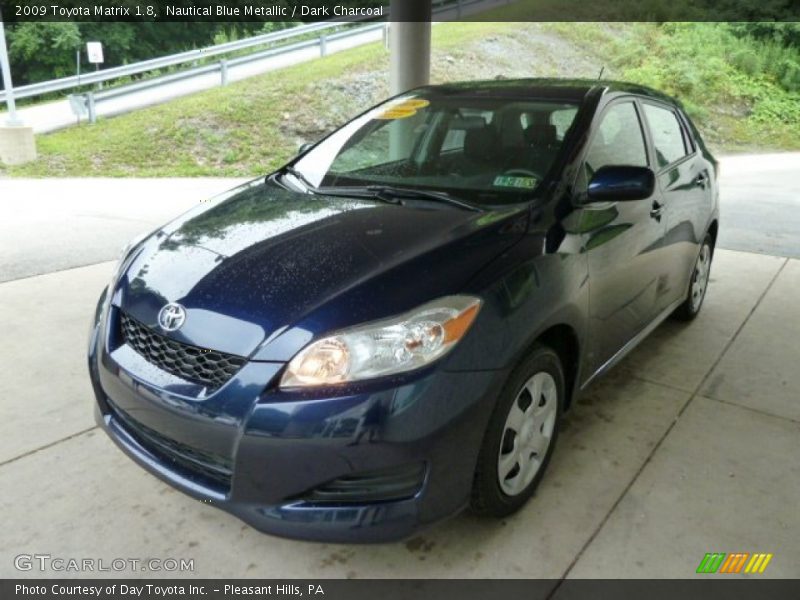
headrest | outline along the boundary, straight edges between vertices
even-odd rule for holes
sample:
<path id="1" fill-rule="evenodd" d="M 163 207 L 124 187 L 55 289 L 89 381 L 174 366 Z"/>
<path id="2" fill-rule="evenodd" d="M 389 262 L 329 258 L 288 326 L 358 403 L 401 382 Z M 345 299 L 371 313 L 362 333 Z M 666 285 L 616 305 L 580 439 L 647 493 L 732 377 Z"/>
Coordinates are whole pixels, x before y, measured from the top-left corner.
<path id="1" fill-rule="evenodd" d="M 480 129 L 486 127 L 486 122 L 484 118 L 480 116 L 459 116 L 450 121 L 449 128 L 452 130 L 467 130 Z"/>
<path id="2" fill-rule="evenodd" d="M 533 124 L 526 128 L 524 133 L 526 142 L 532 146 L 545 146 L 557 144 L 557 130 L 555 125 L 549 124 Z"/>
<path id="3" fill-rule="evenodd" d="M 496 156 L 499 144 L 499 139 L 497 134 L 491 126 L 484 126 L 483 128 L 467 130 L 464 140 L 464 155 L 473 160 L 481 162 L 490 162 L 494 160 Z"/>

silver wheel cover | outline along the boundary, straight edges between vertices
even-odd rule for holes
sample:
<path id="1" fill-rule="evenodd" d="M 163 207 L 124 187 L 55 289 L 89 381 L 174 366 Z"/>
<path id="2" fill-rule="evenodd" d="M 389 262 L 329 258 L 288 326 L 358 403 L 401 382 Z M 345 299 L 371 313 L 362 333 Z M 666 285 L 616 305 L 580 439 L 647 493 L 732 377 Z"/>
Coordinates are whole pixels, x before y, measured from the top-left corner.
<path id="1" fill-rule="evenodd" d="M 533 480 L 540 469 L 549 448 L 556 423 L 558 394 L 555 380 L 549 373 L 542 371 L 533 375 L 519 391 L 512 404 L 504 426 L 498 460 L 498 481 L 501 489 L 507 496 L 515 496 L 523 492 Z"/>
<path id="2" fill-rule="evenodd" d="M 711 262 L 711 248 L 706 242 L 702 247 L 696 263 L 692 278 L 690 297 L 690 305 L 692 312 L 697 312 L 702 304 L 707 287 Z"/>

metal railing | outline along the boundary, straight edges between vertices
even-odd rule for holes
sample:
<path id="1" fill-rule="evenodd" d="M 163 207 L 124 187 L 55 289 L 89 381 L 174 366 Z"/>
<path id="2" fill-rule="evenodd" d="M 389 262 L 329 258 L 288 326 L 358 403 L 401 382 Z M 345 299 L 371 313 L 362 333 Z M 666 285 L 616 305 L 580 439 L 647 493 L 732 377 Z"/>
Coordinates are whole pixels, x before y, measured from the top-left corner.
<path id="1" fill-rule="evenodd" d="M 388 28 L 387 22 L 372 22 L 354 27 L 352 22 L 340 21 L 325 21 L 295 27 L 243 39 L 88 73 L 15 87 L 13 91 L 14 98 L 29 98 L 90 85 L 99 85 L 108 82 L 186 64 L 191 64 L 257 47 L 318 33 L 318 37 L 256 51 L 249 54 L 228 59 L 223 57 L 217 62 L 199 66 L 194 66 L 175 72 L 100 91 L 91 91 L 69 98 L 75 112 L 81 111 L 94 123 L 96 119 L 96 103 L 105 100 L 209 73 L 219 72 L 220 86 L 228 83 L 228 69 L 243 64 L 308 48 L 318 47 L 321 56 L 326 56 L 330 42 L 359 36 L 372 31 Z M 514 0 L 434 0 L 434 15 L 450 12 L 458 19 L 476 5 L 494 6 L 509 3 Z M 0 91 L 0 102 L 6 102 L 6 91 Z M 345 28 L 332 33 L 326 33 L 333 28 Z"/>
<path id="2" fill-rule="evenodd" d="M 96 104 L 99 102 L 175 82 L 215 72 L 219 74 L 219 86 L 227 85 L 229 77 L 229 69 L 244 64 L 309 48 L 318 48 L 321 57 L 326 55 L 329 42 L 352 37 L 387 28 L 387 23 L 375 23 L 330 34 L 324 34 L 314 38 L 255 52 L 247 55 L 229 59 L 222 59 L 218 62 L 191 68 L 162 76 L 154 77 L 130 84 L 101 91 L 91 91 L 81 94 L 83 106 L 81 112 L 87 116 L 89 122 L 94 123 L 97 117 Z M 74 111 L 78 105 L 73 102 Z M 313 30 L 318 31 L 323 28 L 319 27 Z M 307 29 L 303 33 L 310 33 Z"/>
<path id="3" fill-rule="evenodd" d="M 240 40 L 228 42 L 205 48 L 197 49 L 93 72 L 14 87 L 14 98 L 33 97 L 86 85 L 98 84 L 183 64 L 192 63 L 212 57 L 228 54 L 246 49 L 297 37 L 311 33 L 345 25 L 341 22 L 321 22 L 291 28 Z M 0 101 L 6 102 L 6 91 L 0 93 Z"/>

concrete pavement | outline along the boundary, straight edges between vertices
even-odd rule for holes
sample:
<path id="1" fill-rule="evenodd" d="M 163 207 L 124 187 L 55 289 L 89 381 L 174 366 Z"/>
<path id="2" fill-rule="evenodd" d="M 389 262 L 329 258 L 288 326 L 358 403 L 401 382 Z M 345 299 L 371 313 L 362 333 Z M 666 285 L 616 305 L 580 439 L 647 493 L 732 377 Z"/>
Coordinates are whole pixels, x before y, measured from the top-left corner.
<path id="1" fill-rule="evenodd" d="M 734 155 L 721 158 L 721 174 L 722 214 L 718 247 L 800 258 L 800 153 L 794 153 Z"/>
<path id="2" fill-rule="evenodd" d="M 50 178 L 33 180 L 15 179 L 0 179 L 0 282 L 111 260 L 115 259 L 129 240 L 162 224 L 201 202 L 238 184 L 241 180 L 227 178 L 139 179 L 63 179 Z"/>
<path id="3" fill-rule="evenodd" d="M 751 333 L 771 319 L 777 305 L 800 292 L 800 261 L 722 250 L 717 253 L 704 313 L 691 325 L 668 322 L 605 378 L 590 388 L 566 420 L 554 461 L 534 501 L 520 513 L 499 523 L 462 515 L 402 544 L 363 547 L 293 542 L 261 535 L 229 515 L 183 496 L 138 468 L 93 426 L 91 394 L 82 358 L 92 303 L 112 268 L 106 263 L 0 284 L 0 328 L 4 333 L 0 378 L 0 487 L 0 514 L 5 515 L 0 545 L 0 577 L 40 575 L 13 569 L 13 557 L 21 553 L 46 553 L 61 557 L 172 557 L 194 559 L 195 571 L 174 576 L 283 577 L 690 577 L 707 551 L 764 551 L 776 554 L 765 576 L 799 577 L 796 499 L 800 488 L 796 448 L 800 442 L 800 422 L 796 419 L 797 382 L 773 376 L 776 368 L 788 373 L 800 358 L 800 348 L 791 342 L 800 335 L 800 320 L 790 319 L 768 333 L 784 354 L 776 367 L 750 343 Z M 744 360 L 752 379 L 764 386 L 759 394 L 745 395 L 723 383 L 738 378 Z"/>

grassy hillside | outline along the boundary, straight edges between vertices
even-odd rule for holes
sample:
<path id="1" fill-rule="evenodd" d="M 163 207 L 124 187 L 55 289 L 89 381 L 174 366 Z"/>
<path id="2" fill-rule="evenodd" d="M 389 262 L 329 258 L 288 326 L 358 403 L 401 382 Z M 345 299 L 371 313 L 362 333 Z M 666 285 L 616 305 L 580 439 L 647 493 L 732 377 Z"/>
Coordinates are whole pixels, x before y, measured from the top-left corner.
<path id="1" fill-rule="evenodd" d="M 710 24 L 611 24 L 457 23 L 434 26 L 432 72 L 433 82 L 481 78 L 535 76 L 596 77 L 602 67 L 605 77 L 641 82 L 671 92 L 682 99 L 713 147 L 719 150 L 800 148 L 800 96 L 763 69 L 763 47 L 748 39 L 735 37 L 727 27 Z M 373 44 L 307 63 L 100 122 L 38 137 L 39 161 L 7 170 L 11 176 L 133 176 L 256 175 L 280 164 L 294 153 L 300 143 L 313 140 L 388 94 L 388 54 L 381 44 Z"/>
<path id="2" fill-rule="evenodd" d="M 620 79 L 645 84 L 669 93 L 682 101 L 712 147 L 723 151 L 780 149 L 796 149 L 800 147 L 800 50 L 735 35 L 728 24 L 698 23 L 668 23 L 660 26 L 650 23 L 635 23 L 613 28 L 603 24 L 585 23 L 581 24 L 553 24 L 548 27 L 563 38 L 587 50 L 598 49 Z"/>

